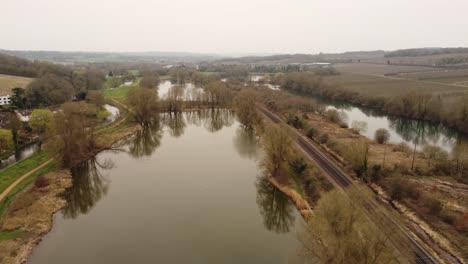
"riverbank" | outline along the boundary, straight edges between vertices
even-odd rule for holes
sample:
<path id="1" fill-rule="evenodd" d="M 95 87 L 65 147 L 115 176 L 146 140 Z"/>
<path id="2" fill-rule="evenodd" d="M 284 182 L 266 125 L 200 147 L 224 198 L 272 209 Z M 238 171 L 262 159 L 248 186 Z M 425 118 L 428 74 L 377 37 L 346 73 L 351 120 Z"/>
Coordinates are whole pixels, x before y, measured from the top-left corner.
<path id="1" fill-rule="evenodd" d="M 4 201 L 4 206 L 0 207 L 5 212 L 4 216 L 0 218 L 0 263 L 18 264 L 26 262 L 33 249 L 52 228 L 54 214 L 65 206 L 66 202 L 62 196 L 66 189 L 71 187 L 72 183 L 71 178 L 71 174 L 67 171 L 60 171 L 48 172 L 55 169 L 55 164 L 49 164 L 28 176 L 14 188 L 8 197 L 8 201 Z M 104 127 L 96 132 L 96 147 L 92 154 L 92 156 L 104 150 L 109 149 L 117 142 L 133 134 L 140 129 L 140 126 L 134 123 L 128 122 L 128 116 L 126 115 L 115 122 Z M 8 186 L 21 175 L 43 163 L 43 159 L 49 158 L 45 152 L 35 154 L 32 158 L 20 162 L 10 167 L 2 172 L 7 172 L 12 175 L 4 185 Z M 38 177 L 43 177 L 48 184 L 46 187 L 38 187 Z M 3 176 L 2 179 L 8 179 Z"/>
<path id="2" fill-rule="evenodd" d="M 454 192 L 455 179 L 447 175 L 440 175 L 440 170 L 435 169 L 439 163 L 444 163 L 435 159 L 429 160 L 421 152 L 416 152 L 414 164 L 415 169 L 411 170 L 413 151 L 406 146 L 390 144 L 379 144 L 360 135 L 351 129 L 341 127 L 323 116 L 311 112 L 295 114 L 302 117 L 306 127 L 314 129 L 314 133 L 308 133 L 302 129 L 298 130 L 321 145 L 324 151 L 328 152 L 337 162 L 342 164 L 348 174 L 354 175 L 353 163 L 348 154 L 351 153 L 353 157 L 359 156 L 359 148 L 352 148 L 363 141 L 368 143 L 367 165 L 369 181 L 380 190 L 380 194 L 384 196 L 390 202 L 396 205 L 400 203 L 399 211 L 425 232 L 431 240 L 435 241 L 439 246 L 462 260 L 467 251 L 466 236 L 463 235 L 464 221 L 467 210 L 464 201 L 468 194 L 467 189 L 463 188 Z M 283 118 L 287 119 L 288 113 L 283 113 Z M 404 193 L 397 197 L 395 193 Z M 396 180 L 405 182 L 396 182 Z"/>
<path id="3" fill-rule="evenodd" d="M 0 263 L 11 264 L 25 263 L 31 253 L 33 248 L 40 242 L 42 237 L 52 229 L 53 214 L 65 206 L 66 202 L 62 196 L 66 189 L 70 187 L 72 183 L 70 173 L 63 171 L 49 172 L 43 176 L 48 185 L 44 187 L 32 186 L 26 189 L 13 200 L 5 216 L 0 224 L 0 234 L 3 234 L 3 239 L 0 238 Z"/>

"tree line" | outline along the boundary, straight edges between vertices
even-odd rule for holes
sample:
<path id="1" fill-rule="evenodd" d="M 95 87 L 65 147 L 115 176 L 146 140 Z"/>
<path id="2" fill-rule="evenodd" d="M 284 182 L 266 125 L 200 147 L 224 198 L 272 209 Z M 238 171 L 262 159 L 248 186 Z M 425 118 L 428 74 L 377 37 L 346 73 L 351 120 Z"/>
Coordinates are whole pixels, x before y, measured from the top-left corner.
<path id="1" fill-rule="evenodd" d="M 420 120 L 424 120 L 443 124 L 468 134 L 468 95 L 460 96 L 455 102 L 449 106 L 443 103 L 443 95 L 437 95 L 416 91 L 409 91 L 405 94 L 390 99 L 381 97 L 372 97 L 354 92 L 344 90 L 326 81 L 318 74 L 311 72 L 297 72 L 293 73 L 287 73 L 273 80 L 285 90 L 304 95 L 313 95 L 328 98 L 348 101 L 374 108 L 381 109 L 387 113 Z"/>

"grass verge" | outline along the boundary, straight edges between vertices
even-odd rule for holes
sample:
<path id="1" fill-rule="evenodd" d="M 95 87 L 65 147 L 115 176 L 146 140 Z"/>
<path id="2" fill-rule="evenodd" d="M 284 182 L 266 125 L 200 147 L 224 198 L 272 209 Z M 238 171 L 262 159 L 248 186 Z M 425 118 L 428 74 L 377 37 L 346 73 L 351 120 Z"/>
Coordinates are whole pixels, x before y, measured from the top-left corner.
<path id="1" fill-rule="evenodd" d="M 56 167 L 57 167 L 55 162 L 52 162 L 38 170 L 22 181 L 1 201 L 0 202 L 0 219 L 14 197 L 17 194 L 33 183 L 36 179 L 36 178 L 56 169 Z"/>
<path id="2" fill-rule="evenodd" d="M 26 173 L 30 171 L 46 161 L 50 158 L 48 154 L 44 151 L 34 154 L 29 158 L 21 161 L 16 164 L 6 168 L 0 172 L 0 193 L 4 191 L 9 186 L 17 179 Z"/>
<path id="3" fill-rule="evenodd" d="M 12 240 L 23 235 L 25 232 L 20 229 L 16 229 L 18 230 L 0 230 L 0 241 L 5 240 Z"/>

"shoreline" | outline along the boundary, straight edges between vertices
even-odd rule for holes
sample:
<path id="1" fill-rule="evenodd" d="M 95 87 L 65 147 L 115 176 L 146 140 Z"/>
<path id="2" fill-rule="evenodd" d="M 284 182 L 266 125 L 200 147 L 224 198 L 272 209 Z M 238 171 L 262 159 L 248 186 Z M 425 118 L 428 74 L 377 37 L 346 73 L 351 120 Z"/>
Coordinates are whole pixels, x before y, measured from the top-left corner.
<path id="1" fill-rule="evenodd" d="M 0 240 L 0 262 L 8 264 L 19 264 L 26 263 L 32 255 L 33 251 L 42 240 L 53 228 L 55 214 L 65 207 L 67 203 L 62 194 L 68 189 L 72 187 L 72 177 L 69 171 L 59 170 L 47 173 L 39 177 L 44 177 L 53 182 L 43 190 L 37 188 L 33 185 L 26 188 L 15 196 L 0 223 L 0 232 L 13 232 L 20 230 L 21 234 L 16 237 L 9 239 Z M 115 131 L 107 134 L 100 134 L 96 140 L 98 144 L 96 148 L 92 153 L 95 155 L 101 152 L 109 149 L 116 143 L 132 135 L 141 128 L 138 124 L 130 123 L 128 127 L 125 123 Z M 14 203 L 25 199 L 34 194 L 38 196 L 27 206 L 15 210 Z M 34 210 L 38 218 L 29 219 L 26 215 L 34 215 Z M 22 212 L 28 212 L 24 215 L 21 215 Z"/>
<path id="2" fill-rule="evenodd" d="M 406 220 L 413 224 L 410 229 L 415 229 L 414 225 L 417 225 L 418 232 L 415 232 L 419 238 L 425 241 L 430 240 L 431 250 L 438 252 L 436 256 L 440 258 L 442 256 L 446 259 L 454 258 L 463 263 L 464 263 L 459 250 L 454 248 L 454 242 L 446 238 L 444 232 L 436 228 L 422 216 L 418 215 L 414 210 L 396 201 L 391 200 L 387 194 L 380 185 L 373 183 L 370 187 L 373 192 L 378 195 L 380 199 L 384 200 L 392 205 L 396 209 L 399 214 L 404 216 Z M 321 144 L 313 138 L 312 140 L 319 144 L 322 150 L 329 154 L 347 173 L 351 173 L 345 169 L 348 165 L 346 160 L 325 144 Z M 321 117 L 321 116 L 314 113 L 308 113 L 310 120 L 308 121 L 317 121 L 324 122 L 328 125 L 333 127 L 338 125 Z M 366 137 L 361 135 L 353 136 L 366 139 L 370 144 L 392 149 L 398 146 L 398 144 L 389 143 L 381 145 L 375 143 Z M 294 198 L 289 193 L 284 191 L 284 187 L 278 187 L 278 183 L 274 185 L 294 201 Z M 297 209 L 302 213 L 301 206 L 295 202 Z M 349 128 L 339 128 L 337 129 L 349 130 Z M 296 130 L 304 136 L 300 130 L 296 129 Z M 284 117 L 281 113 L 280 117 Z M 421 156 L 417 158 L 421 160 Z"/>

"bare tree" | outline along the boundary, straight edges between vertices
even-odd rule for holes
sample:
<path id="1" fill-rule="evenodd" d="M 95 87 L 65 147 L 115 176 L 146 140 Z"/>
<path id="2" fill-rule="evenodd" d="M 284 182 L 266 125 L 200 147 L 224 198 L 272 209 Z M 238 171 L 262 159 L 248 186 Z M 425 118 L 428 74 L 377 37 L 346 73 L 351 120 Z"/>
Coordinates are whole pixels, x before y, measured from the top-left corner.
<path id="1" fill-rule="evenodd" d="M 235 97 L 234 103 L 235 109 L 239 122 L 243 124 L 246 128 L 252 128 L 259 121 L 259 117 L 257 111 L 256 105 L 255 94 L 253 91 L 246 90 L 242 90 L 236 98 Z"/>
<path id="2" fill-rule="evenodd" d="M 390 134 L 388 130 L 384 128 L 379 128 L 381 129 L 376 130 L 374 137 L 377 143 L 380 144 L 386 144 L 390 139 Z M 385 167 L 386 151 L 386 147 L 384 147 L 384 153 L 382 167 Z"/>
<path id="3" fill-rule="evenodd" d="M 432 145 L 425 145 L 423 149 L 423 153 L 425 157 L 428 161 L 428 166 L 431 167 L 431 161 L 434 160 L 446 160 L 448 157 L 448 153 L 444 150 L 438 146 Z"/>
<path id="4" fill-rule="evenodd" d="M 61 164 L 63 166 L 70 167 L 75 165 L 88 157 L 94 148 L 95 144 L 93 129 L 93 120 L 90 119 L 84 103 L 66 103 L 62 106 L 61 110 L 54 115 L 53 128 L 53 135 L 50 140 L 46 145 L 47 148 Z"/>
<path id="5" fill-rule="evenodd" d="M 147 122 L 151 122 L 158 114 L 159 106 L 157 92 L 153 90 L 137 87 L 133 87 L 129 92 L 127 98 L 127 102 L 131 109 L 133 114 L 136 121 L 142 124 Z"/>
<path id="6" fill-rule="evenodd" d="M 275 177 L 280 174 L 281 170 L 285 168 L 289 159 L 291 155 L 291 150 L 290 150 L 292 142 L 286 129 L 282 127 L 272 124 L 266 124 L 262 136 L 262 141 L 266 156 L 263 164 L 267 170 L 271 175 Z"/>
<path id="7" fill-rule="evenodd" d="M 314 211 L 315 213 L 307 225 L 306 231 L 300 237 L 303 251 L 307 257 L 315 263 L 326 263 L 331 264 L 346 263 L 353 264 L 392 263 L 403 263 L 410 262 L 405 255 L 399 253 L 393 246 L 397 237 L 390 234 L 372 222 L 367 216 L 363 207 L 354 196 L 358 195 L 356 191 L 350 191 L 350 197 L 341 190 L 333 190 L 320 199 Z"/>

